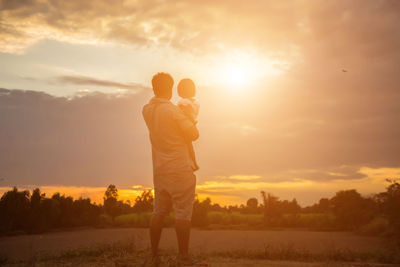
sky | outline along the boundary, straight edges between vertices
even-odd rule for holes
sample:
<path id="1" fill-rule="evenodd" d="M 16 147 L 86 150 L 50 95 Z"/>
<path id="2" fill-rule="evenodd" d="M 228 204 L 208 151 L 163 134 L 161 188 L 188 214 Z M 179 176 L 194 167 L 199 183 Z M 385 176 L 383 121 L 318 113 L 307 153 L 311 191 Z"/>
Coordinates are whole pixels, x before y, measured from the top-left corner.
<path id="1" fill-rule="evenodd" d="M 1 0 L 0 5 L 0 150 L 0 193 L 14 187 L 30 189 L 39 187 L 49 195 L 58 191 L 78 197 L 89 197 L 99 203 L 106 186 L 116 184 L 122 199 L 132 199 L 143 190 L 152 187 L 151 148 L 146 127 L 141 115 L 141 108 L 152 98 L 151 79 L 156 72 L 169 72 L 174 78 L 174 94 L 180 78 L 192 78 L 197 85 L 197 98 L 201 105 L 199 119 L 200 139 L 194 143 L 200 168 L 196 175 L 198 195 L 226 205 L 243 203 L 250 197 L 260 198 L 260 191 L 264 190 L 284 199 L 296 198 L 301 205 L 309 205 L 324 197 L 332 197 L 338 190 L 355 189 L 365 195 L 381 192 L 387 185 L 386 179 L 400 177 L 400 29 L 400 2 L 387 0 L 321 1 L 311 0 L 265 1 L 164 1 L 118 1 Z"/>

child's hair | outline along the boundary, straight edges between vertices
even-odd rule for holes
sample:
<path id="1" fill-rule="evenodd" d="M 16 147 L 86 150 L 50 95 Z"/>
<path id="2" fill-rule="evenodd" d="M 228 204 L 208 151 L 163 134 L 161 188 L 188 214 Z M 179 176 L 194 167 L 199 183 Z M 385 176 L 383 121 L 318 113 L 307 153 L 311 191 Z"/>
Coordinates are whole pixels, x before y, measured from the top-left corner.
<path id="1" fill-rule="evenodd" d="M 177 88 L 178 90 L 178 95 L 183 98 L 191 98 L 195 96 L 196 92 L 195 84 L 194 83 L 191 79 L 185 78 L 180 81 Z"/>

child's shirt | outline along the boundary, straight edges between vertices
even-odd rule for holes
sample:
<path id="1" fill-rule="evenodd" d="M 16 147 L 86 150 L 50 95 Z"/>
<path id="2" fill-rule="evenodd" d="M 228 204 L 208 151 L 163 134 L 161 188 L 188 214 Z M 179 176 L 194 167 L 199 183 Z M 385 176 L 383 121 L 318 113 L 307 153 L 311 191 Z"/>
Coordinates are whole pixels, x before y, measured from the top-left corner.
<path id="1" fill-rule="evenodd" d="M 197 118 L 199 111 L 200 105 L 198 101 L 194 99 L 181 98 L 178 102 L 178 106 L 189 116 L 195 120 Z"/>

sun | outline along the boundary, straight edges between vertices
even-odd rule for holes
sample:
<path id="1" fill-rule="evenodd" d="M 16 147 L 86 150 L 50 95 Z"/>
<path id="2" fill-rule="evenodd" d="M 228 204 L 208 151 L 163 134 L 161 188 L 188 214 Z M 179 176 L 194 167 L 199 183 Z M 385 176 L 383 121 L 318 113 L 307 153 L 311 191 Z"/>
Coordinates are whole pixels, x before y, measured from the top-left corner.
<path id="1" fill-rule="evenodd" d="M 230 91 L 235 92 L 244 92 L 253 87 L 261 80 L 267 77 L 279 74 L 282 72 L 275 67 L 276 63 L 266 58 L 255 53 L 250 53 L 235 51 L 235 52 L 227 54 L 218 59 L 218 64 L 214 65 L 216 67 L 208 70 L 213 72 L 212 75 L 217 84 Z"/>
<path id="2" fill-rule="evenodd" d="M 250 82 L 251 82 L 252 78 L 249 72 L 250 69 L 246 66 L 241 66 L 240 64 L 234 63 L 230 63 L 225 65 L 222 69 L 223 69 L 222 82 L 235 88 L 241 87 L 244 86 Z"/>

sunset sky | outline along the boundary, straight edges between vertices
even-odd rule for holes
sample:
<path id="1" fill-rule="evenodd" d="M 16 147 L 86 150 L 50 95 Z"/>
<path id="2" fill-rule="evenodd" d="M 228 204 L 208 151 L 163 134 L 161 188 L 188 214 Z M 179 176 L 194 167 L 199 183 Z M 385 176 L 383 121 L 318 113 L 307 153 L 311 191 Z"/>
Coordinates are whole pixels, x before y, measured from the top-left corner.
<path id="1" fill-rule="evenodd" d="M 243 203 L 250 197 L 260 197 L 261 189 L 284 199 L 296 198 L 301 205 L 309 205 L 342 189 L 355 189 L 366 195 L 383 191 L 386 185 L 385 179 L 400 176 L 400 1 L 361 0 L 231 1 L 100 0 L 94 1 L 70 0 L 0 0 L 0 123 L 0 194 L 14 186 L 31 189 L 38 186 L 49 195 L 57 191 L 79 197 L 90 197 L 99 203 L 106 186 L 116 184 L 123 199 L 132 199 L 144 189 L 152 187 L 151 149 L 146 127 L 141 115 L 142 106 L 152 97 L 151 77 L 159 71 L 171 73 L 175 81 L 174 94 L 180 78 L 192 78 L 197 86 L 198 99 L 201 105 L 199 119 L 200 139 L 194 144 L 201 170 L 197 172 L 198 192 L 201 197 L 210 196 L 214 202 L 225 204 Z"/>

